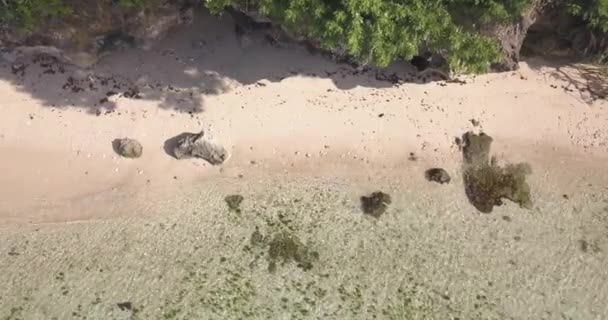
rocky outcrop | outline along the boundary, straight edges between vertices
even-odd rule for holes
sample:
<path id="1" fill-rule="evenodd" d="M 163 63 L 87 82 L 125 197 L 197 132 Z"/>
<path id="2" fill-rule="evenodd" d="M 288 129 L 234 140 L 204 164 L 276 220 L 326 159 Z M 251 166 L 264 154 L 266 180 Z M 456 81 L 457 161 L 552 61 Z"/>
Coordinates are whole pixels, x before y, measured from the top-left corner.
<path id="1" fill-rule="evenodd" d="M 589 28 L 588 22 L 579 17 L 574 16 L 568 13 L 566 9 L 557 5 L 547 7 L 537 19 L 535 23 L 528 29 L 526 40 L 522 48 L 522 54 L 531 55 L 537 55 L 555 57 L 574 57 L 597 56 L 605 56 L 608 51 L 608 33 L 603 31 L 598 28 Z"/>
<path id="2" fill-rule="evenodd" d="M 68 62 L 84 67 L 92 66 L 106 52 L 112 49 L 128 46 L 148 46 L 152 41 L 162 38 L 173 28 L 181 24 L 189 23 L 192 19 L 192 11 L 189 0 L 176 1 L 166 1 L 161 4 L 148 7 L 139 7 L 127 8 L 117 5 L 118 1 L 108 0 L 65 0 L 66 4 L 72 9 L 73 14 L 60 17 L 51 17 L 42 21 L 31 31 L 12 25 L 0 25 L 0 47 L 11 48 L 37 48 L 42 51 L 58 56 Z"/>
<path id="3" fill-rule="evenodd" d="M 223 163 L 228 159 L 229 155 L 225 148 L 214 141 L 204 136 L 204 132 L 202 131 L 199 133 L 183 133 L 176 137 L 169 140 L 173 140 L 175 144 L 172 151 L 175 158 L 180 159 L 198 158 L 203 159 L 213 165 L 218 165 Z"/>
<path id="4" fill-rule="evenodd" d="M 503 204 L 503 199 L 507 199 L 518 204 L 521 208 L 532 209 L 533 203 L 531 197 L 531 192 L 530 187 L 525 178 L 533 172 L 530 165 L 526 163 L 508 164 L 504 166 L 498 166 L 494 157 L 490 158 L 490 150 L 493 140 L 490 136 L 483 133 L 475 134 L 471 132 L 466 132 L 463 137 L 463 176 L 465 191 L 470 203 L 478 210 L 483 213 L 492 213 L 494 206 L 499 206 Z"/>

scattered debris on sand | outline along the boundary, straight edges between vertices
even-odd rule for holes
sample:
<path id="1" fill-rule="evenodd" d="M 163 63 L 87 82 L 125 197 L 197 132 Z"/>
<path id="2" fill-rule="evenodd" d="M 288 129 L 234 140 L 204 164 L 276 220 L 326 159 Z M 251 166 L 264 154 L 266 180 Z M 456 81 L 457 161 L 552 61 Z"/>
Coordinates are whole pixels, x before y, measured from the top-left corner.
<path id="1" fill-rule="evenodd" d="M 240 206 L 243 201 L 244 201 L 244 197 L 242 195 L 238 194 L 232 194 L 234 195 L 229 195 L 224 198 L 226 199 L 224 199 L 228 206 L 230 211 L 236 212 L 237 213 L 241 213 L 241 209 Z"/>
<path id="2" fill-rule="evenodd" d="M 467 132 L 463 136 L 464 147 L 463 148 L 463 176 L 465 187 L 465 191 L 469 200 L 480 212 L 487 213 L 491 213 L 494 206 L 498 206 L 503 204 L 502 199 L 507 199 L 519 204 L 521 208 L 532 209 L 532 202 L 530 194 L 530 187 L 526 181 L 526 176 L 532 173 L 531 167 L 527 163 L 509 164 L 503 167 L 497 166 L 495 158 L 490 159 L 489 155 L 491 144 L 493 139 L 484 133 L 478 135 L 471 132 Z"/>
<path id="3" fill-rule="evenodd" d="M 140 158 L 143 152 L 143 148 L 141 144 L 136 140 L 128 138 L 124 138 L 122 139 L 117 139 L 113 141 L 114 148 L 117 153 L 123 157 L 130 158 Z"/>
<path id="4" fill-rule="evenodd" d="M 218 165 L 224 163 L 227 159 L 229 155 L 225 148 L 212 140 L 205 137 L 203 130 L 199 133 L 184 133 L 172 139 L 177 140 L 173 150 L 173 155 L 178 159 L 201 158 L 213 165 Z"/>
<path id="5" fill-rule="evenodd" d="M 361 199 L 361 207 L 363 212 L 376 218 L 378 218 L 386 211 L 388 207 L 391 203 L 391 196 L 381 191 L 377 191 L 368 196 L 363 196 L 359 199 Z"/>
<path id="6" fill-rule="evenodd" d="M 436 182 L 442 184 L 446 183 L 450 183 L 451 179 L 450 175 L 448 173 L 445 169 L 441 168 L 432 168 L 425 171 L 425 176 L 428 181 L 431 181 Z"/>

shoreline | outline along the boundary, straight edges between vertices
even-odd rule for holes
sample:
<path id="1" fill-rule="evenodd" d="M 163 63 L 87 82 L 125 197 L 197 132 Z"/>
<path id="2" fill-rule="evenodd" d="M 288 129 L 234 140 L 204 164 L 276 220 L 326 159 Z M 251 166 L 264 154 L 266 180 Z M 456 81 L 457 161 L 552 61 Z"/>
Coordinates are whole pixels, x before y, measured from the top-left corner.
<path id="1" fill-rule="evenodd" d="M 608 101 L 590 101 L 583 91 L 576 91 L 554 66 L 530 59 L 516 72 L 465 78 L 467 83 L 394 84 L 294 48 L 277 48 L 254 36 L 245 41 L 236 37 L 231 20 L 208 20 L 175 33 L 148 51 L 135 49 L 114 52 L 90 70 L 28 62 L 23 76 L 11 73 L 10 63 L 0 61 L 0 228 L 0 287 L 0 318 L 43 319 L 217 319 L 236 318 L 259 319 L 457 319 L 608 319 L 608 273 L 607 269 L 608 231 Z M 489 214 L 479 213 L 466 197 L 462 171 L 462 153 L 454 140 L 468 131 L 485 132 L 494 139 L 489 155 L 496 156 L 499 164 L 527 162 L 533 171 L 527 177 L 534 205 L 529 211 L 508 200 Z M 164 142 L 182 133 L 203 131 L 224 146 L 232 156 L 221 166 L 210 166 L 202 160 L 176 160 L 167 153 Z M 379 218 L 362 212 L 361 197 L 380 190 L 392 198 Z M 129 137 L 144 145 L 140 159 L 123 159 L 113 151 L 112 140 Z M 452 178 L 448 185 L 426 181 L 425 170 L 436 167 L 444 168 Z M 400 63 L 383 71 L 407 75 L 412 71 Z M 242 200 L 236 209 L 228 206 L 226 196 Z"/>

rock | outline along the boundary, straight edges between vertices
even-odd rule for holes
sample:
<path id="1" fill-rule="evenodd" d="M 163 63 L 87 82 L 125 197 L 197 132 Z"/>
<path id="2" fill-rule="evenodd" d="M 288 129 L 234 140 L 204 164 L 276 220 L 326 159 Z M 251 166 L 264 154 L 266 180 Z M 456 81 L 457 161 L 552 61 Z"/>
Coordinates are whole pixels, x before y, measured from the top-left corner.
<path id="1" fill-rule="evenodd" d="M 432 169 L 428 169 L 425 173 L 425 176 L 428 181 L 433 181 L 442 184 L 446 183 L 450 183 L 451 179 L 451 178 L 447 171 L 441 168 L 430 168 Z"/>
<path id="2" fill-rule="evenodd" d="M 478 166 L 483 165 L 489 163 L 490 158 L 489 157 L 490 148 L 493 141 L 491 137 L 482 132 L 478 135 L 471 132 L 468 132 L 463 135 L 462 143 L 463 147 L 462 146 L 463 155 L 465 163 L 471 166 Z"/>
<path id="3" fill-rule="evenodd" d="M 130 158 L 140 158 L 143 152 L 143 148 L 141 144 L 136 140 L 127 138 L 117 139 L 113 142 L 114 148 L 117 153 L 123 157 Z"/>
<path id="4" fill-rule="evenodd" d="M 229 156 L 224 147 L 209 139 L 205 138 L 203 130 L 199 133 L 184 133 L 174 138 L 176 140 L 176 144 L 173 150 L 173 154 L 177 159 L 200 158 L 205 160 L 213 165 L 218 165 L 224 163 Z"/>
<path id="5" fill-rule="evenodd" d="M 366 214 L 373 216 L 373 217 L 378 218 L 383 214 L 391 203 L 391 196 L 381 191 L 377 191 L 368 196 L 363 196 L 360 198 L 362 211 Z"/>
<path id="6" fill-rule="evenodd" d="M 530 192 L 530 187 L 526 181 L 526 176 L 532 173 L 531 167 L 526 163 L 508 164 L 504 167 L 498 166 L 494 158 L 489 159 L 489 154 L 492 141 L 491 137 L 482 133 L 478 135 L 468 132 L 463 137 L 464 142 L 463 153 L 463 178 L 465 187 L 465 191 L 470 203 L 482 213 L 491 213 L 494 206 L 498 206 L 503 204 L 503 199 L 507 199 L 519 204 L 521 208 L 532 209 L 532 202 Z"/>
<path id="7" fill-rule="evenodd" d="M 228 206 L 230 210 L 235 212 L 240 214 L 241 210 L 240 206 L 243 201 L 244 201 L 244 197 L 242 195 L 238 194 L 233 194 L 235 195 L 230 195 L 225 197 L 225 199 L 224 199 Z"/>

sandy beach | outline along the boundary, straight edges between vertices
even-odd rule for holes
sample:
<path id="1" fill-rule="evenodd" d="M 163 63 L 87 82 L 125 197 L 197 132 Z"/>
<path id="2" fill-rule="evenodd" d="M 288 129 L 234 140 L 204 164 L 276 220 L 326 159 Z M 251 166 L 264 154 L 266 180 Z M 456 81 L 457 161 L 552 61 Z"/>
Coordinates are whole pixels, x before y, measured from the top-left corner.
<path id="1" fill-rule="evenodd" d="M 0 62 L 0 284 L 0 319 L 608 319 L 608 102 L 593 97 L 594 88 L 580 66 L 560 66 L 538 58 L 525 60 L 517 72 L 459 77 L 457 81 L 422 82 L 412 67 L 400 62 L 383 69 L 354 69 L 293 44 L 278 46 L 269 44 L 262 35 L 238 36 L 229 17 L 212 18 L 201 12 L 193 24 L 147 49 L 126 49 L 108 54 L 92 69 L 80 69 L 46 57 L 16 52 L 4 53 Z M 466 197 L 463 180 L 463 152 L 455 141 L 468 131 L 488 133 L 493 139 L 491 152 L 501 164 L 527 162 L 533 170 L 527 178 L 534 206 L 527 210 L 508 200 L 489 214 L 479 213 Z M 231 156 L 223 165 L 213 166 L 200 159 L 178 160 L 171 156 L 166 141 L 184 132 L 203 131 L 224 146 Z M 306 261 L 274 261 L 272 243 L 286 233 L 304 250 Z M 386 212 L 377 219 L 361 212 L 360 197 L 381 189 L 393 198 Z M 140 141 L 144 154 L 138 159 L 121 158 L 113 149 L 112 140 L 128 137 Z M 452 176 L 449 185 L 425 180 L 425 169 L 442 167 Z M 244 199 L 238 211 L 228 209 L 224 197 L 239 194 Z"/>

